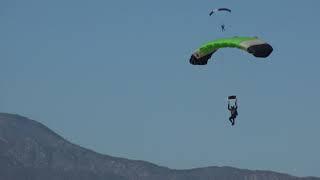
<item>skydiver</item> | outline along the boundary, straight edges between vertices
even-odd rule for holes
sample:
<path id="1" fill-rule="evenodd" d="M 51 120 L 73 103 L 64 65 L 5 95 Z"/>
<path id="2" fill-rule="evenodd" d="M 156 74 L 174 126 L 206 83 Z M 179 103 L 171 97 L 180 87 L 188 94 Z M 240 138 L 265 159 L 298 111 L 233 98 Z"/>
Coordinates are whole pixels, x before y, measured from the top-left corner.
<path id="1" fill-rule="evenodd" d="M 223 24 L 222 23 L 221 28 L 222 32 L 226 31 L 225 30 L 225 25 Z"/>
<path id="2" fill-rule="evenodd" d="M 237 109 L 238 108 L 237 103 L 237 99 L 235 102 L 235 105 L 230 107 L 229 101 L 228 104 L 228 110 L 230 111 L 231 115 L 229 118 L 230 123 L 231 121 L 232 127 L 235 123 L 235 120 L 238 114 Z"/>

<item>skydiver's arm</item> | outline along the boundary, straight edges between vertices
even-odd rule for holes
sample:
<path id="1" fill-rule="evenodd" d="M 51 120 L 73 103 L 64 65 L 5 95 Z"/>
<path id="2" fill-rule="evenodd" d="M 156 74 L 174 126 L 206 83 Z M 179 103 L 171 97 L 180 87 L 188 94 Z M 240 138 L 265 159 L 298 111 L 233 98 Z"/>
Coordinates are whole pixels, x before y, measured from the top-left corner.
<path id="1" fill-rule="evenodd" d="M 230 105 L 228 102 L 228 110 L 231 110 Z"/>

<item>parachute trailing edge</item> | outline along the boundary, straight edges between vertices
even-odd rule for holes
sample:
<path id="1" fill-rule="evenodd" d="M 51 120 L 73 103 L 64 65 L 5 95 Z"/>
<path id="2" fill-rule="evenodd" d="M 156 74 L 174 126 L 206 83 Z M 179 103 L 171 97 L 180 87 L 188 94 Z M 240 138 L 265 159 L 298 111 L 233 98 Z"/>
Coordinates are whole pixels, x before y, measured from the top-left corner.
<path id="1" fill-rule="evenodd" d="M 190 63 L 194 65 L 206 65 L 208 61 L 217 50 L 221 48 L 236 48 L 241 49 L 251 54 L 256 57 L 263 58 L 267 57 L 272 53 L 273 49 L 271 45 L 262 40 L 257 38 L 258 37 L 231 37 L 233 38 L 228 38 L 218 39 L 207 43 L 203 45 L 199 48 L 191 55 L 190 59 Z"/>

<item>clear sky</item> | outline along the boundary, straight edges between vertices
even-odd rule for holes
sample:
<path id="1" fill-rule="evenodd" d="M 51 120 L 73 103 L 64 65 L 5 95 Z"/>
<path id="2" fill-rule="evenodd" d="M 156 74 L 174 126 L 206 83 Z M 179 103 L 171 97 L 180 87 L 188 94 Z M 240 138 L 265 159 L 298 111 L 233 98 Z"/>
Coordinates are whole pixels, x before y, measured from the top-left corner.
<path id="1" fill-rule="evenodd" d="M 178 169 L 211 166 L 232 166 L 240 168 L 257 169 L 278 171 L 300 176 L 320 176 L 320 129 L 319 107 L 320 97 L 319 62 L 320 0 L 241 0 L 179 0 L 54 0 L 1 0 L 0 8 L 0 111 L 20 114 L 39 121 L 74 143 L 109 155 L 149 161 L 160 165 Z M 188 61 L 192 51 L 203 43 L 217 38 L 235 36 L 257 36 L 269 42 L 274 48 L 274 52 L 266 59 L 258 59 L 245 52 L 234 49 L 227 49 L 217 52 L 206 66 L 191 66 Z M 236 94 L 239 98 L 239 114 L 236 126 L 232 128 L 227 119 L 229 115 L 226 106 L 226 96 Z M 229 7 L 233 11 L 231 16 L 226 17 L 226 33 L 220 32 L 218 18 L 208 16 L 209 10 L 218 7 Z"/>

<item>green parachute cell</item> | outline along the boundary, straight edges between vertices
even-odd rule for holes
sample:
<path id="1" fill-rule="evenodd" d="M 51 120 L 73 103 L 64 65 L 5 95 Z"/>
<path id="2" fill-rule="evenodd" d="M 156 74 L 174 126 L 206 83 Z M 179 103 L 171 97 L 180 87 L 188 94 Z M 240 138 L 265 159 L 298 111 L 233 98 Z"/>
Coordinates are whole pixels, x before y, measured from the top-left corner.
<path id="1" fill-rule="evenodd" d="M 228 38 L 218 39 L 207 43 L 203 45 L 199 48 L 191 55 L 190 59 L 190 63 L 194 65 L 206 65 L 208 61 L 211 57 L 218 49 L 223 48 L 236 48 L 241 49 L 248 52 L 248 53 L 252 54 L 256 57 L 264 58 L 269 56 L 272 52 L 273 50 L 272 46 L 267 43 L 264 41 L 256 37 L 231 37 L 233 38 Z"/>

